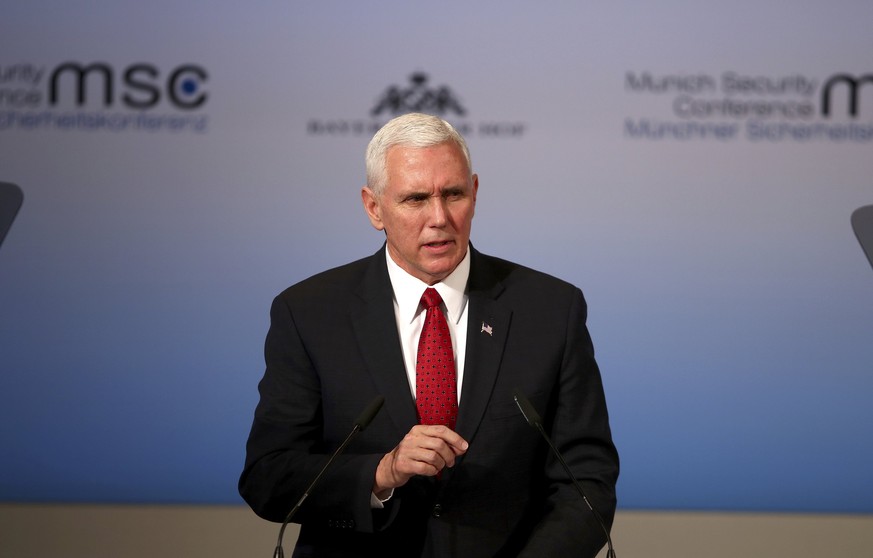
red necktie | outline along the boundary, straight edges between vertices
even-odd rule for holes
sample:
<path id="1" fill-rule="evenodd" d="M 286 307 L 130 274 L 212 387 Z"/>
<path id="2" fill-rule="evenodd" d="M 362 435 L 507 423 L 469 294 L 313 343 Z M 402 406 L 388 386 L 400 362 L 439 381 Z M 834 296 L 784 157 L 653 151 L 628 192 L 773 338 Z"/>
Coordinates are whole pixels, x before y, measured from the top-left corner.
<path id="1" fill-rule="evenodd" d="M 427 288 L 421 298 L 421 303 L 427 310 L 419 342 L 416 366 L 416 403 L 421 424 L 446 425 L 454 431 L 457 417 L 457 379 L 451 337 L 447 322 L 440 306 L 442 299 L 435 289 Z"/>

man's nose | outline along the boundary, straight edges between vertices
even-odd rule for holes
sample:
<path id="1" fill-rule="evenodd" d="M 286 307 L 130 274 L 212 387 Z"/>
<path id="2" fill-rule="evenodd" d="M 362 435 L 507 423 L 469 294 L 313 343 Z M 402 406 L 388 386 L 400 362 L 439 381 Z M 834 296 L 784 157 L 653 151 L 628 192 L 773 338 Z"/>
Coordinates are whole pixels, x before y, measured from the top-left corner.
<path id="1" fill-rule="evenodd" d="M 436 197 L 431 204 L 430 214 L 431 225 L 440 227 L 445 225 L 447 220 L 447 201 L 441 197 Z"/>

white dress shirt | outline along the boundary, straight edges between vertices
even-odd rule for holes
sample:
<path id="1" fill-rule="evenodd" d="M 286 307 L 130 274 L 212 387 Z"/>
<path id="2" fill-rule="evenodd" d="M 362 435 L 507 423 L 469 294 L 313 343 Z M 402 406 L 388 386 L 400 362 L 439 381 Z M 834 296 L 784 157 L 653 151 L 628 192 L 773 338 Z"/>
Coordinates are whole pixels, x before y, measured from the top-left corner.
<path id="1" fill-rule="evenodd" d="M 416 361 L 419 339 L 427 311 L 420 304 L 421 297 L 428 285 L 407 273 L 392 259 L 386 248 L 386 254 L 388 271 L 394 294 L 394 312 L 402 349 L 410 390 L 414 400 L 416 393 Z M 432 285 L 442 297 L 443 302 L 442 306 L 450 331 L 454 354 L 457 377 L 457 393 L 460 407 L 460 400 L 465 358 L 468 298 L 465 292 L 470 269 L 470 252 L 469 246 L 466 255 L 451 274 L 442 281 Z"/>
<path id="2" fill-rule="evenodd" d="M 394 295 L 394 313 L 400 339 L 404 362 L 411 394 L 414 400 L 416 396 L 416 362 L 419 339 L 426 315 L 426 309 L 422 308 L 420 302 L 423 292 L 430 286 L 409 274 L 393 261 L 386 247 L 386 255 L 388 271 Z M 470 251 L 469 246 L 466 255 L 453 272 L 442 281 L 433 286 L 443 299 L 442 307 L 451 335 L 457 375 L 457 394 L 460 406 L 461 390 L 464 366 L 466 342 L 468 298 L 465 291 L 470 269 Z M 370 503 L 372 508 L 380 509 L 394 494 L 393 488 L 387 497 L 382 500 L 371 492 Z"/>

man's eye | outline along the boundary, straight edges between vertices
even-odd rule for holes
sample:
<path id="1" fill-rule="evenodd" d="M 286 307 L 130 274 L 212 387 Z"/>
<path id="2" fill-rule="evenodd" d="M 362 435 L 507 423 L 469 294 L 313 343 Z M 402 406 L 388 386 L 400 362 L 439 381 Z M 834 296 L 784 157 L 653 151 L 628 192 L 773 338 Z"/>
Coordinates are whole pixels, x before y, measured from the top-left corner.
<path id="1" fill-rule="evenodd" d="M 428 196 L 422 195 L 413 195 L 406 198 L 407 203 L 408 202 L 415 203 L 420 203 L 426 200 Z"/>

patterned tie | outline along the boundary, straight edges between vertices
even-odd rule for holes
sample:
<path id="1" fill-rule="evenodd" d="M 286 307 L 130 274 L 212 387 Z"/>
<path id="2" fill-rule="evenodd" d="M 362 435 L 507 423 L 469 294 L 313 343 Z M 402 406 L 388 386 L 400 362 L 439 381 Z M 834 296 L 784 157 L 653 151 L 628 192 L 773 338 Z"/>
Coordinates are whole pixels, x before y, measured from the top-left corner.
<path id="1" fill-rule="evenodd" d="M 416 367 L 416 403 L 418 410 L 420 423 L 428 425 L 446 425 L 454 431 L 457 417 L 457 378 L 450 332 L 444 315 L 440 307 L 442 300 L 436 289 L 427 288 L 421 298 L 421 303 L 427 310 L 419 342 Z"/>

